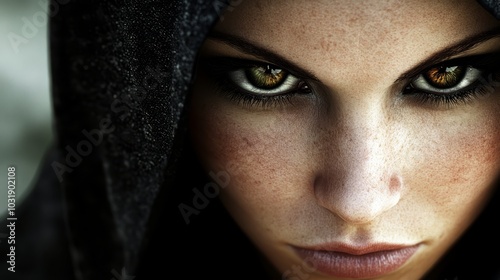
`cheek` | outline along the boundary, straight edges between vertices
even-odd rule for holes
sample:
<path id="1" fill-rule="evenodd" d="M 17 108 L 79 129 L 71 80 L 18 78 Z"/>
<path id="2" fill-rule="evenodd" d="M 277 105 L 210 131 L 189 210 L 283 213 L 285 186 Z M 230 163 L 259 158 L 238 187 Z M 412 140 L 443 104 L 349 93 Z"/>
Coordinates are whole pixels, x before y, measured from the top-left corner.
<path id="1" fill-rule="evenodd" d="M 311 113 L 283 112 L 245 112 L 241 109 L 232 109 L 232 106 L 221 106 L 222 102 L 212 108 L 197 106 L 193 109 L 191 127 L 195 147 L 206 170 L 215 172 L 224 171 L 230 176 L 230 183 L 221 194 L 221 198 L 233 215 L 240 216 L 239 221 L 247 221 L 254 218 L 265 220 L 268 225 L 279 220 L 290 220 L 295 213 L 288 211 L 291 205 L 298 205 L 298 201 L 305 196 L 308 190 L 309 180 L 315 167 L 311 164 L 313 155 L 307 151 L 314 140 L 310 130 L 312 120 L 303 116 Z"/>
<path id="2" fill-rule="evenodd" d="M 280 145 L 285 147 L 290 140 L 276 130 L 272 133 L 273 126 L 271 120 L 267 120 L 258 125 L 258 118 L 246 118 L 242 115 L 220 114 L 220 109 L 212 110 L 195 110 L 191 118 L 194 120 L 191 125 L 191 129 L 196 148 L 204 164 L 213 168 L 236 170 L 246 165 L 257 166 L 264 164 L 269 165 L 269 157 L 264 156 L 271 150 L 276 150 L 274 146 L 281 140 Z M 278 151 L 274 151 L 274 156 L 280 156 Z M 270 144 L 274 141 L 274 145 Z"/>
<path id="3" fill-rule="evenodd" d="M 480 114 L 452 122 L 441 122 L 436 121 L 414 134 L 418 144 L 408 150 L 409 164 L 405 169 L 407 186 L 426 203 L 434 212 L 443 216 L 459 214 L 462 210 L 470 212 L 472 216 L 480 207 L 482 200 L 486 197 L 498 175 L 500 159 L 500 119 L 497 113 L 492 110 L 490 114 Z"/>

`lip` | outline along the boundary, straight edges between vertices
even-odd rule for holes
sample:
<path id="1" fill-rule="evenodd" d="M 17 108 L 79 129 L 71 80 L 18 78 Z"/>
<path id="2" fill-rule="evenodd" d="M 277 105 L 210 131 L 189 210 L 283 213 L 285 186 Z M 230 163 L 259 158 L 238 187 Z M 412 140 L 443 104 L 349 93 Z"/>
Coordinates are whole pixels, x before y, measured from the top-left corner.
<path id="1" fill-rule="evenodd" d="M 415 254 L 420 245 L 404 245 L 380 243 L 361 246 L 353 246 L 341 243 L 334 243 L 303 248 L 299 247 L 293 247 L 296 252 L 303 261 L 309 264 L 316 270 L 325 274 L 336 277 L 353 278 L 353 279 L 375 277 L 391 273 L 402 266 Z"/>

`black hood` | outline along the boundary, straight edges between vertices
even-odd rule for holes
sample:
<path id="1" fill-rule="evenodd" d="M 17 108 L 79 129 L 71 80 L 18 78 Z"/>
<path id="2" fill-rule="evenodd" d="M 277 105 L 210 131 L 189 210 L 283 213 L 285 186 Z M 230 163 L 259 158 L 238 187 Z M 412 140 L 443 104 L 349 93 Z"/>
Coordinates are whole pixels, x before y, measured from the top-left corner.
<path id="1" fill-rule="evenodd" d="M 192 81 L 194 65 L 198 49 L 212 26 L 218 21 L 226 8 L 234 8 L 242 1 L 200 0 L 127 0 L 104 1 L 92 0 L 60 0 L 51 2 L 53 13 L 50 24 L 50 51 L 52 91 L 56 136 L 55 146 L 48 154 L 35 189 L 17 212 L 25 217 L 17 231 L 19 243 L 16 278 L 12 278 L 2 263 L 1 279 L 127 279 L 123 275 L 134 275 L 137 279 L 176 278 L 174 271 L 187 269 L 217 271 L 212 265 L 198 266 L 199 260 L 214 254 L 209 243 L 229 239 L 238 244 L 247 242 L 233 226 L 215 228 L 216 222 L 201 222 L 187 226 L 176 206 L 182 201 L 167 202 L 172 193 L 185 191 L 192 197 L 190 184 L 204 183 L 205 178 L 199 179 L 200 168 L 187 159 L 190 152 L 183 149 L 186 142 L 185 103 Z M 500 19 L 500 0 L 481 0 L 481 4 Z M 238 268 L 240 255 L 220 258 L 221 266 Z M 222 211 L 214 201 L 213 211 Z M 227 223 L 227 217 L 221 217 L 220 224 Z M 204 276 L 204 271 L 189 273 Z M 2 254 L 5 242 L 0 245 Z M 235 253 L 229 248 L 227 254 Z"/>
<path id="2" fill-rule="evenodd" d="M 75 269 L 88 279 L 96 279 L 93 271 L 97 265 L 107 264 L 104 272 L 108 273 L 112 267 L 119 269 L 123 267 L 132 272 L 136 269 L 153 208 L 161 187 L 169 185 L 175 164 L 174 141 L 182 142 L 183 127 L 179 125 L 184 108 L 185 97 L 190 84 L 197 49 L 217 17 L 218 12 L 210 1 L 73 1 L 65 5 L 51 23 L 51 50 L 55 117 L 58 134 L 58 148 L 62 152 L 58 161 L 51 164 L 62 183 L 65 197 L 69 235 L 75 237 L 72 242 L 74 253 L 83 256 L 74 260 Z M 84 156 L 77 150 L 82 141 L 94 139 L 91 155 Z M 81 155 L 81 162 L 72 155 L 71 149 Z M 89 258 L 98 252 L 99 259 Z"/>
<path id="3" fill-rule="evenodd" d="M 182 123 L 186 95 L 189 89 L 197 50 L 211 27 L 228 4 L 218 1 L 153 1 L 74 1 L 65 5 L 51 23 L 51 56 L 54 106 L 60 158 L 51 164 L 63 188 L 73 264 L 78 278 L 87 279 L 110 278 L 110 271 L 124 269 L 134 276 L 149 240 L 148 230 L 154 226 L 153 208 L 162 203 L 158 198 L 162 188 L 180 188 L 174 185 L 177 162 L 184 141 L 185 127 Z M 84 151 L 82 141 L 88 141 L 92 150 L 87 156 Z M 161 223 L 175 224 L 167 219 Z"/>

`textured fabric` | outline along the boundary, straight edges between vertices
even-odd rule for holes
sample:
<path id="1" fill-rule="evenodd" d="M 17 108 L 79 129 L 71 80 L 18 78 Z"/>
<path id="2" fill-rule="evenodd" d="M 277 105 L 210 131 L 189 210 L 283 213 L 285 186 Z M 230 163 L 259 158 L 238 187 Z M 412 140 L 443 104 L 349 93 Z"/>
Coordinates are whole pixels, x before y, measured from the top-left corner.
<path id="1" fill-rule="evenodd" d="M 484 7 L 498 19 L 500 20 L 500 1 L 498 0 L 478 0 L 479 3 Z"/>
<path id="2" fill-rule="evenodd" d="M 50 28 L 52 85 L 57 147 L 49 152 L 36 189 L 21 207 L 25 226 L 19 229 L 20 269 L 23 273 L 5 275 L 5 262 L 2 258 L 0 279 L 93 279 L 176 279 L 176 273 L 183 273 L 180 279 L 201 279 L 211 275 L 218 279 L 232 279 L 234 269 L 241 272 L 239 279 L 261 279 L 266 272 L 259 269 L 261 262 L 259 255 L 232 222 L 219 203 L 215 200 L 193 225 L 186 226 L 176 206 L 192 198 L 191 186 L 202 184 L 208 180 L 190 159 L 192 155 L 182 147 L 186 146 L 184 118 L 185 100 L 190 86 L 197 49 L 225 8 L 240 1 L 174 0 L 170 1 L 154 0 L 60 0 L 59 12 L 51 19 Z M 483 6 L 500 18 L 499 1 L 480 0 Z M 435 274 L 453 279 L 457 275 L 439 267 Z M 256 262 L 240 260 L 242 253 Z M 453 250 L 461 255 L 471 248 Z M 481 222 L 482 230 L 490 225 Z M 495 258 L 488 267 L 495 267 Z M 490 277 L 491 269 L 483 272 Z M 491 236 L 499 233 L 490 229 Z"/>
<path id="3" fill-rule="evenodd" d="M 66 202 L 67 216 L 75 270 L 78 279 L 95 279 L 101 275 L 109 275 L 109 268 L 124 268 L 132 273 L 136 268 L 150 218 L 152 208 L 160 188 L 166 182 L 173 171 L 170 167 L 175 165 L 171 153 L 175 136 L 181 137 L 176 128 L 182 112 L 185 96 L 189 86 L 197 48 L 217 17 L 217 12 L 210 1 L 93 1 L 74 1 L 64 6 L 60 16 L 54 18 L 51 28 L 53 86 L 56 125 L 58 133 L 59 148 L 66 151 L 57 164 Z M 72 150 L 77 151 L 83 140 L 92 141 L 92 152 L 87 157 L 80 153 L 81 162 L 70 155 Z M 71 167 L 67 169 L 58 163 Z"/>

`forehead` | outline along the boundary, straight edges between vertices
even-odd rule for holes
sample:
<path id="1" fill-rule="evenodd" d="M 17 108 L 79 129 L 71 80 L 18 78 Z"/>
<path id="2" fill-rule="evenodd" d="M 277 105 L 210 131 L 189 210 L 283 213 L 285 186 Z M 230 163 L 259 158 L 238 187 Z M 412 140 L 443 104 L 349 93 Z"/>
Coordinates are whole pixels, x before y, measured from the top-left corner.
<path id="1" fill-rule="evenodd" d="M 255 0 L 253 1 L 241 1 L 225 13 L 222 21 L 215 27 L 217 31 L 242 37 L 286 58 L 319 77 L 329 80 L 336 80 L 336 86 L 342 87 L 342 82 L 348 80 L 350 85 L 357 82 L 384 82 L 383 79 L 394 80 L 397 76 L 428 56 L 468 36 L 482 32 L 500 24 L 474 0 L 443 0 L 439 1 L 429 0 L 390 1 L 370 0 L 361 1 L 313 0 Z"/>

